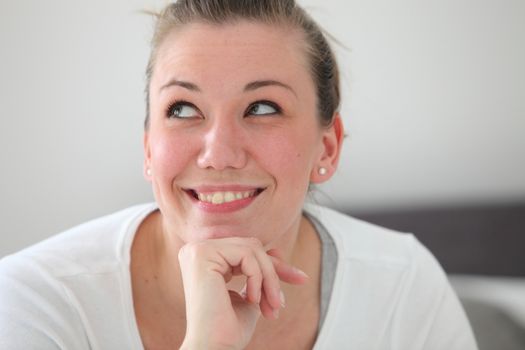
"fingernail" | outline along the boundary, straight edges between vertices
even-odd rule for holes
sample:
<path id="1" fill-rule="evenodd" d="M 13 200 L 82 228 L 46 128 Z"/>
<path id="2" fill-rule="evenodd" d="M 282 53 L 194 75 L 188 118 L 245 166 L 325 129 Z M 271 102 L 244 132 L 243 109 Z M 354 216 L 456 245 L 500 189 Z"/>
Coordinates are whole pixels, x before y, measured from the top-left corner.
<path id="1" fill-rule="evenodd" d="M 309 278 L 309 276 L 303 271 L 295 267 L 292 269 L 294 269 L 294 273 L 295 272 L 298 274 L 303 276 L 304 277 Z"/>
<path id="2" fill-rule="evenodd" d="M 244 298 L 248 297 L 247 296 L 246 284 L 241 291 L 238 293 Z"/>
<path id="3" fill-rule="evenodd" d="M 279 309 L 274 309 L 273 312 L 274 319 L 278 319 L 279 317 Z"/>
<path id="4" fill-rule="evenodd" d="M 286 304 L 284 293 L 281 290 L 280 293 L 280 304 L 282 308 L 285 308 Z"/>

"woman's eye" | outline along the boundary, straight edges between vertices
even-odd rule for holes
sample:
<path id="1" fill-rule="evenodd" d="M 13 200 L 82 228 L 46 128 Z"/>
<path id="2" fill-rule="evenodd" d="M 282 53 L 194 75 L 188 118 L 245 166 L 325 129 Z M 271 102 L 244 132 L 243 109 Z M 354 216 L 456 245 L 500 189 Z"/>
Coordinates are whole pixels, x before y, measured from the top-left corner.
<path id="1" fill-rule="evenodd" d="M 248 109 L 247 114 L 250 115 L 260 116 L 263 115 L 273 115 L 277 114 L 281 112 L 281 109 L 274 103 L 267 101 L 261 101 L 259 102 L 253 103 Z"/>
<path id="2" fill-rule="evenodd" d="M 169 107 L 168 112 L 168 117 L 171 118 L 189 118 L 198 117 L 199 113 L 196 107 L 190 103 L 181 101 L 175 103 Z"/>

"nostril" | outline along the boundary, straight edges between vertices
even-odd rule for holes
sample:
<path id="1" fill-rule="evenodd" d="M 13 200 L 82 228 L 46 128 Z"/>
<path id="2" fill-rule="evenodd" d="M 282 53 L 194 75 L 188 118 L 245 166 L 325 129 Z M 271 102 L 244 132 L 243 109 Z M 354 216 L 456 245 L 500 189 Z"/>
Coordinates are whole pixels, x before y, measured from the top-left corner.
<path id="1" fill-rule="evenodd" d="M 237 133 L 228 131 L 227 132 L 223 131 L 217 131 L 204 136 L 203 144 L 197 159 L 197 165 L 203 169 L 208 169 L 223 170 L 229 168 L 240 169 L 247 165 L 247 155 L 244 141 L 241 141 L 245 138 L 235 134 Z M 227 125 L 224 129 L 230 129 Z"/>

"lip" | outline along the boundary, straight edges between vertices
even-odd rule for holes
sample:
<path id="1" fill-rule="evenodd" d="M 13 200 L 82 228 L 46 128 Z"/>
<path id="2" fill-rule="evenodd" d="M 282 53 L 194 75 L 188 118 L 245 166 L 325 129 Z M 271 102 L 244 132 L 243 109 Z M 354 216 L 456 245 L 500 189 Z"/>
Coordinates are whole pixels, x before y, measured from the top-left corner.
<path id="1" fill-rule="evenodd" d="M 229 213 L 241 210 L 251 205 L 266 188 L 264 187 L 240 185 L 205 185 L 189 188 L 184 188 L 183 190 L 193 204 L 199 209 L 207 213 L 214 214 Z M 228 191 L 235 192 L 256 191 L 256 195 L 249 197 L 219 204 L 214 204 L 207 202 L 201 201 L 194 195 L 197 193 L 201 193 L 205 194 L 215 192 L 230 192 Z"/>

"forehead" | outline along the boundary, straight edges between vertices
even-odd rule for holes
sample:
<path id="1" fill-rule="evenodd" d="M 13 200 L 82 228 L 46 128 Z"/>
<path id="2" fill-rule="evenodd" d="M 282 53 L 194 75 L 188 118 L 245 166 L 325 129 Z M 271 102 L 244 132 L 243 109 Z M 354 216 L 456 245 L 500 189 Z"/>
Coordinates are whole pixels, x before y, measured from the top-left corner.
<path id="1" fill-rule="evenodd" d="M 169 79 L 174 73 L 179 78 L 183 78 L 195 80 L 225 79 L 268 79 L 291 80 L 301 84 L 307 84 L 306 80 L 311 80 L 303 36 L 300 31 L 289 27 L 241 21 L 236 23 L 218 25 L 203 23 L 192 23 L 171 31 L 166 37 L 159 48 L 153 73 L 152 83 L 161 84 L 163 80 Z"/>

